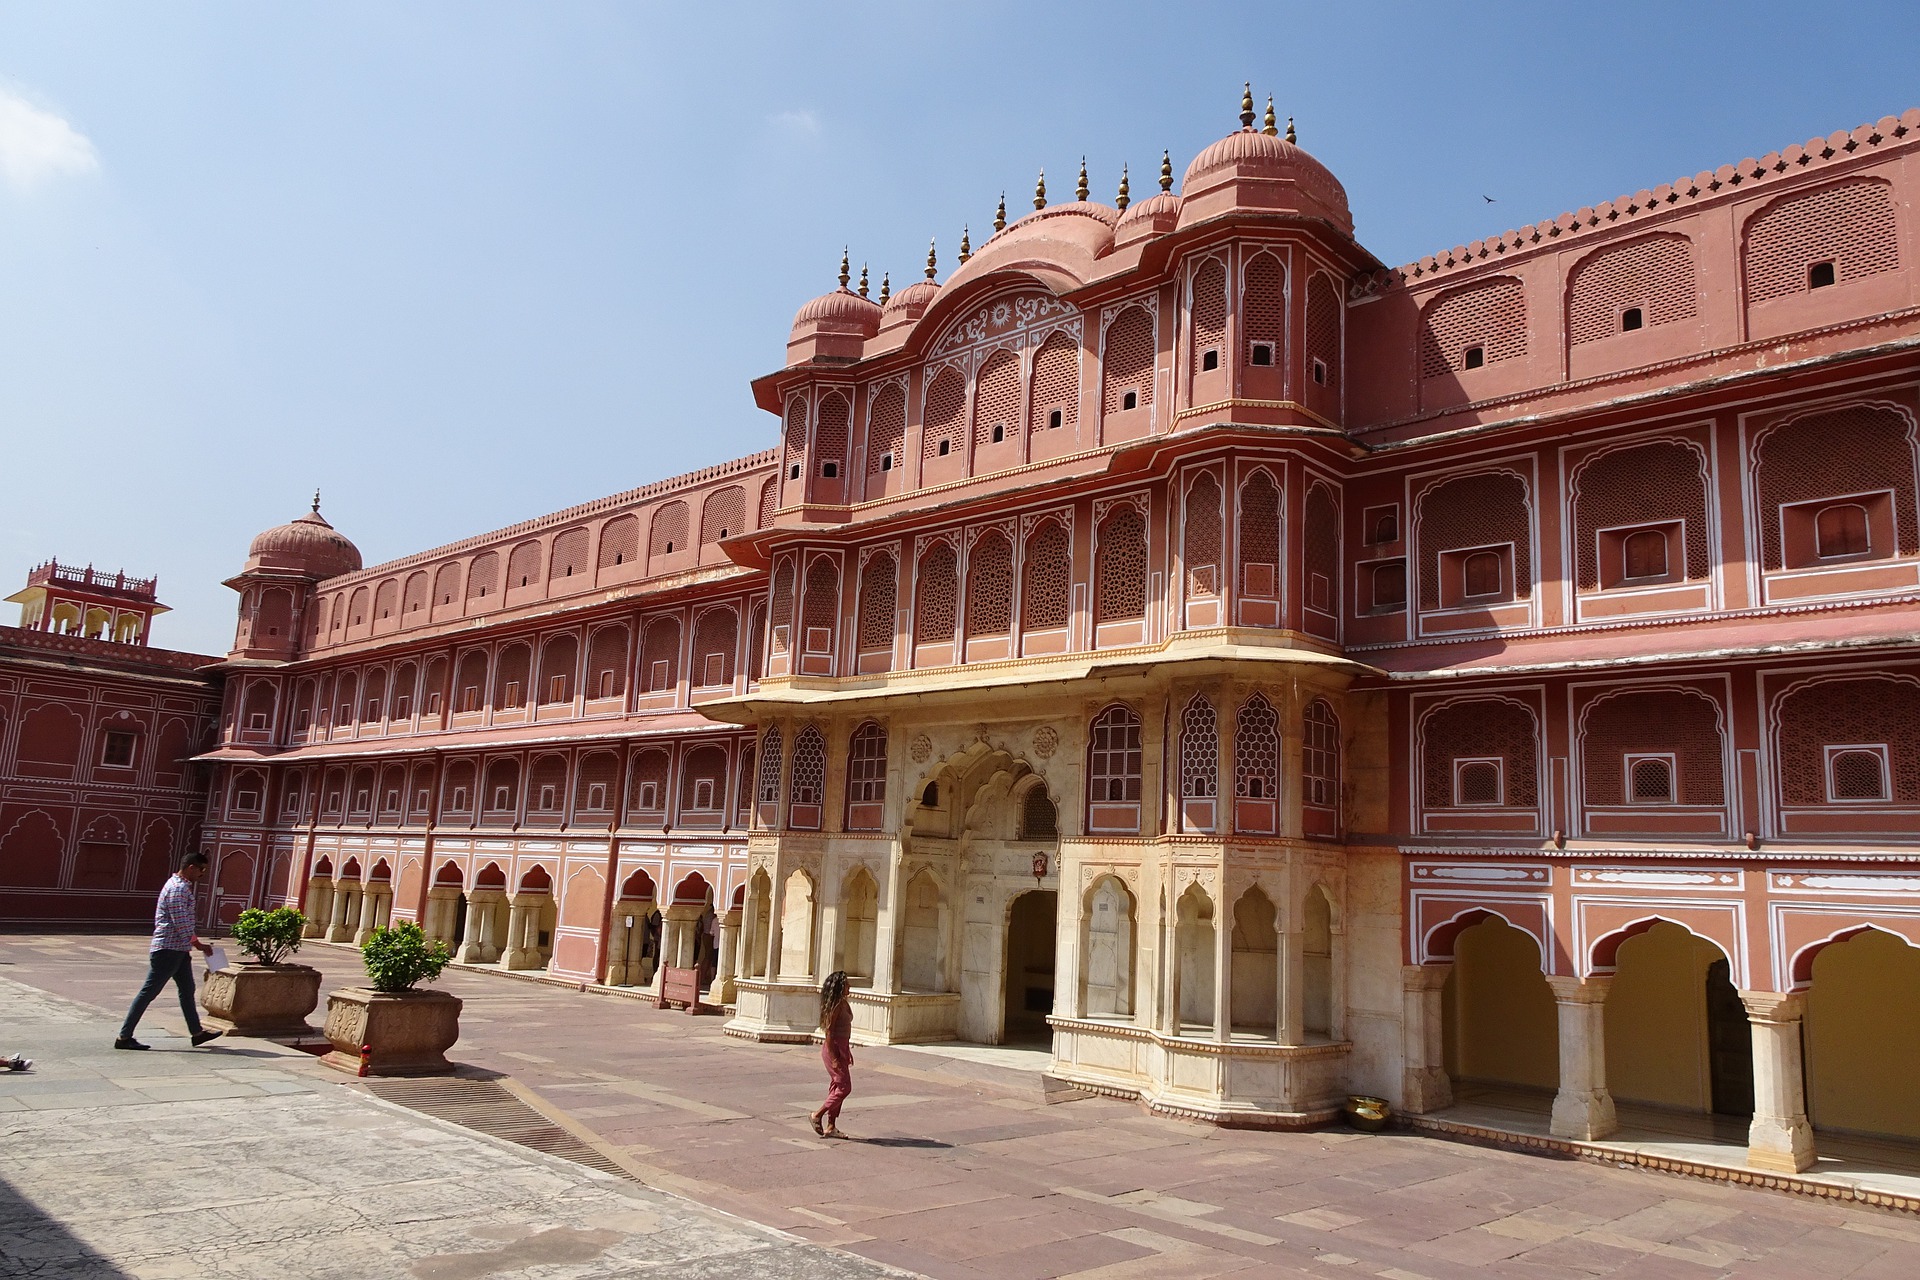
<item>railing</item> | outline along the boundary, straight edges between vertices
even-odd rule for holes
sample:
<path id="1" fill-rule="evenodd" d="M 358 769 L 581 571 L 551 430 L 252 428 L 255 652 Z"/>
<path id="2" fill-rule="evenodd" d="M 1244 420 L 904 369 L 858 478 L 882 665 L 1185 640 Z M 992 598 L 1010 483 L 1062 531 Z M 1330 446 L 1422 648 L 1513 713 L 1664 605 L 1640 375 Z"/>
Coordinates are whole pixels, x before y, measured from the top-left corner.
<path id="1" fill-rule="evenodd" d="M 150 600 L 156 598 L 157 578 L 131 578 L 122 570 L 109 575 L 89 565 L 83 569 L 61 563 L 54 559 L 34 567 L 29 573 L 28 585 L 62 583 L 79 586 L 101 588 Z"/>

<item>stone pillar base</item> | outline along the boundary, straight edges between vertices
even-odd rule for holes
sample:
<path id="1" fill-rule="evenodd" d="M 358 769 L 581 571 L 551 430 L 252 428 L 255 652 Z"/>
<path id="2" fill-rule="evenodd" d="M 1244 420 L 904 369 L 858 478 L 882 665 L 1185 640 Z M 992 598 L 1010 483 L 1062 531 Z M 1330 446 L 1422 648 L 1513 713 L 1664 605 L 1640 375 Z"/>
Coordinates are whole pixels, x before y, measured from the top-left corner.
<path id="1" fill-rule="evenodd" d="M 1402 1110 L 1412 1114 L 1424 1114 L 1451 1106 L 1454 1101 L 1450 1080 L 1443 1067 L 1410 1067 L 1404 1072 Z"/>
<path id="2" fill-rule="evenodd" d="M 1555 1096 L 1549 1131 L 1555 1136 L 1576 1141 L 1598 1141 L 1619 1130 L 1613 1099 L 1605 1089 L 1573 1093 L 1563 1090 Z"/>

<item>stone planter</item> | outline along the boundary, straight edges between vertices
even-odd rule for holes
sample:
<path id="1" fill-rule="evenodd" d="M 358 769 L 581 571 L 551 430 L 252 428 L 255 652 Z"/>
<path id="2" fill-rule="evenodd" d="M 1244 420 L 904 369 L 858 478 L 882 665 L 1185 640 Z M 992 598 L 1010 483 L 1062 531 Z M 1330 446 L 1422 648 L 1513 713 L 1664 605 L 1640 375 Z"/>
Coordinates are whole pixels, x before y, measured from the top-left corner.
<path id="1" fill-rule="evenodd" d="M 415 1076 L 453 1073 L 455 1067 L 444 1055 L 458 1040 L 458 1021 L 463 1002 L 449 993 L 427 990 L 383 994 L 370 988 L 346 988 L 329 994 L 325 1033 L 334 1048 L 320 1060 L 332 1066 L 357 1074 L 363 1044 L 372 1046 L 368 1074 L 380 1076 Z"/>
<path id="2" fill-rule="evenodd" d="M 256 1037 L 295 1036 L 313 1032 L 305 1020 L 318 1004 L 322 976 L 319 970 L 307 966 L 246 963 L 206 974 L 198 992 L 200 1003 L 210 1017 L 229 1024 L 229 1034 Z"/>

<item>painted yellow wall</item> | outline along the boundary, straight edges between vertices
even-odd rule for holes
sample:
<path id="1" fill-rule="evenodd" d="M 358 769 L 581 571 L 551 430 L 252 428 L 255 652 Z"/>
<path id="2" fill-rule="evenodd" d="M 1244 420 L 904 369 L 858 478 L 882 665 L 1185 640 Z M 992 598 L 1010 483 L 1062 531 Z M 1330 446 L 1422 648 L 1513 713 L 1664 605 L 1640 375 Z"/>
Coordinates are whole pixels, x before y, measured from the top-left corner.
<path id="1" fill-rule="evenodd" d="M 1619 947 L 1616 973 L 1604 1008 L 1608 1086 L 1615 1099 L 1703 1111 L 1712 1109 L 1705 989 L 1706 970 L 1721 954 L 1718 948 L 1677 925 L 1659 922 Z"/>
<path id="2" fill-rule="evenodd" d="M 1498 920 L 1487 920 L 1462 932 L 1455 945 L 1456 960 L 1446 991 L 1448 1070 L 1455 1078 L 1553 1088 L 1558 1087 L 1558 1038 L 1556 1005 L 1541 971 L 1539 948 L 1529 935 Z"/>
<path id="3" fill-rule="evenodd" d="M 1920 997 L 1920 950 L 1889 934 L 1872 931 L 1824 949 L 1815 960 L 1805 1022 L 1809 1112 L 1815 1127 L 1920 1138 Z"/>

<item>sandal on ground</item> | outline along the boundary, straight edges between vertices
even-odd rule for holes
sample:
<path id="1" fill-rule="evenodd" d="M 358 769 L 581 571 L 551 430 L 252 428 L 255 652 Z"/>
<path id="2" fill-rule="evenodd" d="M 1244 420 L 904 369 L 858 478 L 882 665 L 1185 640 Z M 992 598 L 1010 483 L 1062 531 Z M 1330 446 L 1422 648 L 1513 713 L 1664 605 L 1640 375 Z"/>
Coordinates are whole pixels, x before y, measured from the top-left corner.
<path id="1" fill-rule="evenodd" d="M 827 1136 L 826 1131 L 823 1126 L 821 1117 L 817 1114 L 810 1114 L 810 1122 L 814 1132 L 818 1136 L 823 1137 Z"/>
<path id="2" fill-rule="evenodd" d="M 0 1065 L 4 1065 L 8 1070 L 19 1072 L 30 1070 L 33 1064 L 32 1060 L 18 1054 L 15 1054 L 0 1060 Z"/>

